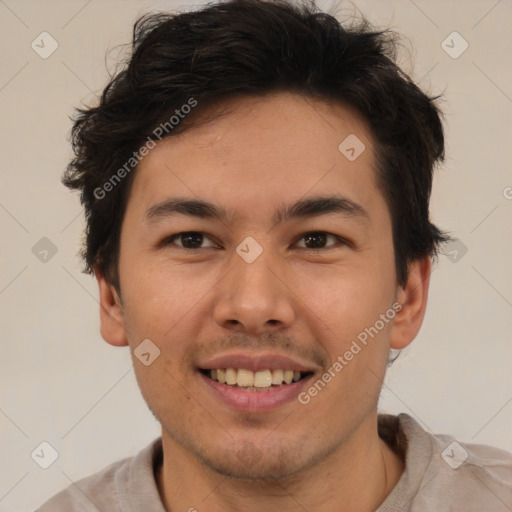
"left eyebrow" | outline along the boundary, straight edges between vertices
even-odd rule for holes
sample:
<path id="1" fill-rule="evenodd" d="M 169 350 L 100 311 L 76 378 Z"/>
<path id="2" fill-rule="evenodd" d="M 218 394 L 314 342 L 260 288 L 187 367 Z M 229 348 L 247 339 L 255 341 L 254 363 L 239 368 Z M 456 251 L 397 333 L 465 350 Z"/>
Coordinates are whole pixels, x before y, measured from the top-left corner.
<path id="1" fill-rule="evenodd" d="M 337 213 L 347 217 L 352 217 L 370 223 L 370 217 L 366 210 L 359 204 L 344 196 L 337 195 L 321 196 L 302 199 L 290 205 L 286 205 L 279 208 L 274 217 L 274 223 L 278 224 L 294 218 L 308 218 Z M 216 219 L 227 223 L 229 216 L 224 208 L 209 202 L 187 198 L 171 198 L 151 206 L 145 213 L 145 224 L 154 224 L 163 219 L 179 214 L 205 219 Z"/>
<path id="2" fill-rule="evenodd" d="M 370 224 L 370 216 L 363 206 L 344 196 L 340 195 L 333 195 L 329 196 L 321 196 L 308 198 L 300 200 L 291 205 L 282 207 L 276 214 L 274 223 L 278 224 L 284 221 L 294 218 L 307 218 L 336 213 L 340 214 L 346 217 L 352 217 L 363 220 Z"/>

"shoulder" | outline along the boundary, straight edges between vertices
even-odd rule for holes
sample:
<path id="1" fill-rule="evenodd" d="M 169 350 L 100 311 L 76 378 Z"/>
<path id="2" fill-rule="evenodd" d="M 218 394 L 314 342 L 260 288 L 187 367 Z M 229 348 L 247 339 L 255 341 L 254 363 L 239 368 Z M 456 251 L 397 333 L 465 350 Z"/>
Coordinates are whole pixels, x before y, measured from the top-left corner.
<path id="1" fill-rule="evenodd" d="M 398 419 L 409 444 L 413 447 L 417 445 L 430 446 L 431 463 L 440 464 L 441 468 L 451 474 L 458 469 L 485 468 L 488 474 L 497 474 L 501 472 L 508 477 L 512 477 L 512 453 L 494 446 L 475 444 L 457 440 L 451 435 L 431 433 L 425 430 L 412 418 L 406 414 L 399 414 Z M 508 479 L 507 483 L 512 484 L 512 480 Z"/>
<path id="2" fill-rule="evenodd" d="M 87 477 L 72 483 L 65 489 L 54 496 L 38 508 L 35 512 L 96 512 L 102 510 L 113 512 L 119 512 L 123 510 L 122 503 L 124 499 L 129 499 L 127 491 L 130 487 L 129 482 L 136 477 L 142 485 L 145 481 L 150 485 L 154 483 L 152 468 L 154 457 L 161 445 L 160 437 L 141 451 L 135 456 L 116 461 L 100 471 Z"/>
<path id="3" fill-rule="evenodd" d="M 462 442 L 449 435 L 432 433 L 425 430 L 412 417 L 401 413 L 398 417 L 400 428 L 406 440 L 406 472 L 410 483 L 414 490 L 414 496 L 411 501 L 411 511 L 441 509 L 466 512 L 475 511 L 497 512 L 506 511 L 512 502 L 512 454 L 504 450 L 491 446 Z"/>
<path id="4" fill-rule="evenodd" d="M 91 510 L 95 510 L 108 506 L 112 512 L 117 512 L 115 493 L 115 476 L 120 470 L 132 461 L 130 457 L 112 464 L 100 471 L 87 477 L 72 483 L 65 489 L 54 496 L 37 509 L 37 512 L 85 512 Z"/>

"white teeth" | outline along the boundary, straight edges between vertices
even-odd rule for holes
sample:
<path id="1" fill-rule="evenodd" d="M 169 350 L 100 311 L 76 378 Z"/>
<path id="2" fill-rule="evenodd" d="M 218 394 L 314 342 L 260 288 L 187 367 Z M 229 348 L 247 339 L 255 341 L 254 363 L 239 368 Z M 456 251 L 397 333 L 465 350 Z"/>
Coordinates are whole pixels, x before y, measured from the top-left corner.
<path id="1" fill-rule="evenodd" d="M 237 375 L 236 383 L 241 387 L 249 387 L 254 386 L 254 383 L 255 375 L 252 371 L 244 369 L 239 369 Z"/>
<path id="2" fill-rule="evenodd" d="M 213 369 L 208 372 L 211 379 L 227 385 L 248 388 L 257 388 L 260 390 L 269 389 L 273 386 L 279 386 L 283 384 L 288 384 L 299 381 L 301 377 L 301 372 L 292 370 L 274 369 L 261 370 L 256 372 L 246 369 L 227 368 L 225 369 Z"/>
<path id="3" fill-rule="evenodd" d="M 236 370 L 232 368 L 227 368 L 226 371 L 225 375 L 226 379 L 226 383 L 229 385 L 235 385 L 237 382 L 237 370 Z"/>
<path id="4" fill-rule="evenodd" d="M 270 370 L 262 370 L 264 371 L 259 371 L 255 373 L 254 374 L 254 386 L 260 388 L 268 387 L 272 385 L 272 374 Z"/>
<path id="5" fill-rule="evenodd" d="M 221 383 L 223 384 L 226 383 L 226 373 L 224 369 L 217 369 L 217 380 Z"/>
<path id="6" fill-rule="evenodd" d="M 284 371 L 280 369 L 276 369 L 272 371 L 272 384 L 275 385 L 281 385 L 284 380 Z"/>
<path id="7" fill-rule="evenodd" d="M 285 370 L 284 373 L 284 382 L 287 384 L 291 384 L 293 380 L 294 372 L 291 370 Z"/>

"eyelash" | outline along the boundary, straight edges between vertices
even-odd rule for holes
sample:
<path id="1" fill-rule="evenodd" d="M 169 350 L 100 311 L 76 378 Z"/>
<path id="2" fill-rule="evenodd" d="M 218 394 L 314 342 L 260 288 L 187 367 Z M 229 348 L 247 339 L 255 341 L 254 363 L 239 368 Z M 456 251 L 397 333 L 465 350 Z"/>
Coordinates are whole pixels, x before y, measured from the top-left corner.
<path id="1" fill-rule="evenodd" d="M 323 234 L 335 238 L 337 243 L 329 246 L 317 248 L 311 248 L 303 247 L 300 249 L 314 251 L 327 250 L 342 246 L 351 246 L 350 242 L 338 236 L 328 232 L 320 231 L 310 231 L 302 234 L 297 240 L 298 241 L 303 239 L 309 235 L 314 235 Z M 188 248 L 174 244 L 174 240 L 186 235 L 202 235 L 212 241 L 208 235 L 203 232 L 193 231 L 188 231 L 186 232 L 181 232 L 170 236 L 163 240 L 161 244 L 162 247 L 171 245 L 175 245 L 179 248 L 188 251 L 198 251 L 202 249 L 209 249 L 216 248 L 212 246 L 200 248 Z"/>

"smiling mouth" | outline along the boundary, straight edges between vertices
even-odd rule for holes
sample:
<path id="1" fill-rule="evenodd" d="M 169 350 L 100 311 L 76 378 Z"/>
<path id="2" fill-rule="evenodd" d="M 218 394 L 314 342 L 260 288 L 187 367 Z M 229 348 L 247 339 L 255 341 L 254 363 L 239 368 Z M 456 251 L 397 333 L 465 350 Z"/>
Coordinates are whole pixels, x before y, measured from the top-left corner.
<path id="1" fill-rule="evenodd" d="M 227 368 L 225 369 L 219 368 L 217 369 L 200 369 L 201 373 L 212 380 L 233 388 L 243 389 L 245 391 L 268 391 L 293 384 L 311 375 L 314 372 L 302 372 L 290 370 L 276 369 L 267 369 L 254 372 L 247 369 Z"/>

